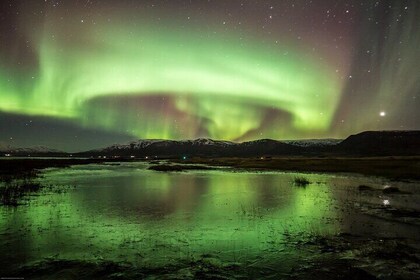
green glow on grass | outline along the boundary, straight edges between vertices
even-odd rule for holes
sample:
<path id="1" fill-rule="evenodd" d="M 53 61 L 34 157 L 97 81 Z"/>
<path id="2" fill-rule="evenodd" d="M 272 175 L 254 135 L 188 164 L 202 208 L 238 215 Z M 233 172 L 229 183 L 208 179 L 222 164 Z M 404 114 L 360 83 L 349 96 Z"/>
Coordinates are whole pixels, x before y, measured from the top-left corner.
<path id="1" fill-rule="evenodd" d="M 204 255 L 212 255 L 224 262 L 240 261 L 271 255 L 266 252 L 282 252 L 291 250 L 288 238 L 301 240 L 307 236 L 321 236 L 339 231 L 337 213 L 331 210 L 331 191 L 320 191 L 319 185 L 311 185 L 304 189 L 293 187 L 293 174 L 279 174 L 212 172 L 181 174 L 165 174 L 144 170 L 138 165 L 124 164 L 120 166 L 84 166 L 49 172 L 43 181 L 78 184 L 77 188 L 66 193 L 40 196 L 27 208 L 18 208 L 19 212 L 6 218 L 0 224 L 1 231 L 8 228 L 18 232 L 14 240 L 22 244 L 22 248 L 29 261 L 54 256 L 58 259 L 83 260 L 94 261 L 100 259 L 113 261 L 135 263 L 145 267 L 173 265 L 179 262 L 195 260 Z M 312 181 L 332 180 L 323 175 L 312 174 L 307 177 Z M 324 224 L 325 218 L 335 222 Z"/>

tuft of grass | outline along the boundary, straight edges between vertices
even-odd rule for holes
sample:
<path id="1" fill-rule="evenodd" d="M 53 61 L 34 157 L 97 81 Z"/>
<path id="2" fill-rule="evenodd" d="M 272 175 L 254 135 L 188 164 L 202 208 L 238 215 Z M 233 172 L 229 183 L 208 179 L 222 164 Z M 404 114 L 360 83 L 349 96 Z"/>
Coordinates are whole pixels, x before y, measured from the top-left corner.
<path id="1" fill-rule="evenodd" d="M 159 165 L 153 165 L 148 168 L 150 170 L 165 172 L 178 172 L 190 170 L 209 170 L 213 168 L 211 168 L 206 166 L 198 165 L 188 165 L 172 164 L 170 165 L 166 164 L 163 164 Z"/>
<path id="2" fill-rule="evenodd" d="M 32 182 L 24 182 L 22 183 L 13 183 L 5 184 L 0 187 L 0 204 L 6 206 L 18 206 L 23 198 L 27 195 L 39 191 L 42 187 L 40 184 Z"/>
<path id="3" fill-rule="evenodd" d="M 295 177 L 294 180 L 294 184 L 297 186 L 302 187 L 306 187 L 309 183 L 310 185 L 310 181 L 304 177 Z"/>
<path id="4" fill-rule="evenodd" d="M 171 165 L 164 164 L 160 165 L 154 165 L 149 167 L 148 169 L 151 170 L 163 172 L 178 172 L 183 171 L 183 170 L 182 166 L 178 165 Z"/>

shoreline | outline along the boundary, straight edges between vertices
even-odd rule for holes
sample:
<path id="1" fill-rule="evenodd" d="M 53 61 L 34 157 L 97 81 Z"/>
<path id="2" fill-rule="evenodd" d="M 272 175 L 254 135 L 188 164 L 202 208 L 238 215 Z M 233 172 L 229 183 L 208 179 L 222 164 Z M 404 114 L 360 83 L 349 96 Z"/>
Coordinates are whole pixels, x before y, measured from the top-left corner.
<path id="1" fill-rule="evenodd" d="M 187 164 L 203 164 L 209 166 L 221 166 L 230 167 L 240 170 L 280 171 L 310 172 L 321 173 L 319 172 L 340 173 L 353 173 L 371 176 L 379 176 L 389 178 L 396 180 L 420 180 L 420 157 L 416 156 L 412 157 L 359 157 L 355 158 L 341 157 L 288 157 L 258 158 L 194 158 L 187 160 L 171 160 L 169 161 L 178 164 L 182 163 Z"/>
<path id="2" fill-rule="evenodd" d="M 205 157 L 195 157 L 187 159 L 176 159 L 170 158 L 164 159 L 150 160 L 126 158 L 107 159 L 77 158 L 19 158 L 4 160 L 0 160 L 0 178 L 10 177 L 14 178 L 29 174 L 33 175 L 39 171 L 48 168 L 65 168 L 74 165 L 97 164 L 123 162 L 142 162 L 155 165 L 152 169 L 157 169 L 161 166 L 165 167 L 162 171 L 188 171 L 196 168 L 188 168 L 188 165 L 194 165 L 207 166 L 208 168 L 199 168 L 205 170 L 214 167 L 230 167 L 236 170 L 279 171 L 311 172 L 318 173 L 322 172 L 335 173 L 355 173 L 363 175 L 378 176 L 384 177 L 396 180 L 420 180 L 420 156 L 390 156 L 386 157 L 265 157 L 255 158 L 219 157 L 215 158 Z M 171 170 L 171 165 L 175 167 L 174 170 Z"/>

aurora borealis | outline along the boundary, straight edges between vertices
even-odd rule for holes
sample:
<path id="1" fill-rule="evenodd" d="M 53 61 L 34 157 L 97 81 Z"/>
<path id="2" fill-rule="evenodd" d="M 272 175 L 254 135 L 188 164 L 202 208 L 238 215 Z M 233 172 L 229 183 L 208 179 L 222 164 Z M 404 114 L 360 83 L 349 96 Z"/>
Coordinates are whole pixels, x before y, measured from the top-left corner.
<path id="1" fill-rule="evenodd" d="M 419 91 L 420 79 L 418 72 L 420 37 L 420 3 L 416 1 L 130 1 L 48 1 L 10 1 L 1 2 L 0 57 L 0 118 L 8 121 L 0 121 L 0 143 L 10 145 L 42 144 L 66 150 L 80 150 L 115 141 L 140 138 L 184 139 L 203 137 L 238 141 L 266 138 L 282 139 L 326 137 L 342 137 L 364 130 L 389 129 L 420 129 Z"/>

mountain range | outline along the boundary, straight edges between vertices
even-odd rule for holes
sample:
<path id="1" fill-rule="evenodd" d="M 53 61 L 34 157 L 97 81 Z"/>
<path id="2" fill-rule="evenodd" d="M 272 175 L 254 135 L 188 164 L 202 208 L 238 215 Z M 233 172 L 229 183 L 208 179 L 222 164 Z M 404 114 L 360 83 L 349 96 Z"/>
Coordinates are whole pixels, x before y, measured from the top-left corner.
<path id="1" fill-rule="evenodd" d="M 337 139 L 290 140 L 284 141 L 280 141 L 269 139 L 263 139 L 239 143 L 227 141 L 214 140 L 206 138 L 201 138 L 194 140 L 140 140 L 124 144 L 117 144 L 101 149 L 93 150 L 77 154 L 79 156 L 104 156 L 137 157 L 189 157 L 193 156 L 214 157 L 288 156 L 320 156 L 324 155 L 347 156 L 399 156 L 420 155 L 420 131 L 366 131 L 349 137 L 343 140 Z"/>
<path id="2" fill-rule="evenodd" d="M 85 157 L 121 157 L 162 158 L 199 156 L 206 157 L 234 157 L 307 156 L 413 156 L 420 155 L 420 131 L 366 131 L 349 137 L 343 140 L 339 139 L 320 139 L 290 140 L 280 141 L 269 139 L 263 139 L 239 143 L 228 141 L 214 140 L 207 138 L 201 138 L 193 140 L 139 140 L 124 144 L 115 144 L 108 147 L 72 154 L 72 156 Z M 0 146 L 0 156 L 69 156 L 71 154 L 41 146 L 28 148 L 15 148 L 8 146 Z"/>
<path id="3" fill-rule="evenodd" d="M 0 145 L 0 156 L 8 155 L 13 156 L 64 156 L 68 153 L 54 149 L 49 148 L 44 146 L 22 147 L 15 147 L 8 145 Z"/>

